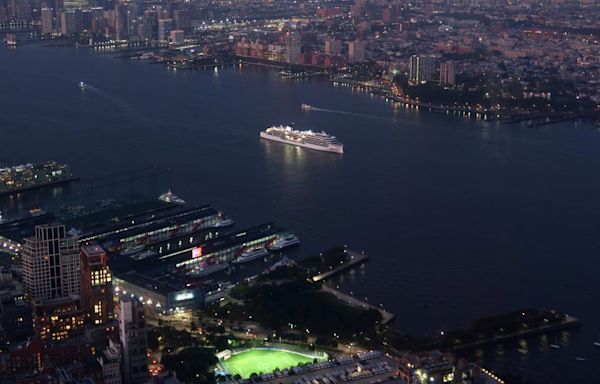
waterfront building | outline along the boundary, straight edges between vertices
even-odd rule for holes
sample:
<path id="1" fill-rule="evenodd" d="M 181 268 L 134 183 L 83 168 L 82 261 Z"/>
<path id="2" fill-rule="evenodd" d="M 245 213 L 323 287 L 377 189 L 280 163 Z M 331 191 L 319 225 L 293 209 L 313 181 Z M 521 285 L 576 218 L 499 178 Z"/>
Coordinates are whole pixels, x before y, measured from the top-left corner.
<path id="1" fill-rule="evenodd" d="M 119 300 L 119 336 L 122 347 L 122 364 L 123 382 L 126 384 L 139 384 L 146 383 L 148 379 L 147 362 L 147 334 L 146 323 L 143 305 L 138 300 L 125 297 Z"/>
<path id="2" fill-rule="evenodd" d="M 440 64 L 440 85 L 455 85 L 455 62 L 451 61 L 447 61 Z"/>
<path id="3" fill-rule="evenodd" d="M 341 54 L 342 44 L 341 40 L 340 40 L 333 38 L 327 38 L 326 40 L 325 38 L 324 49 L 325 53 L 328 54 L 333 55 L 337 55 Z"/>
<path id="4" fill-rule="evenodd" d="M 432 55 L 414 55 L 410 57 L 409 66 L 409 82 L 416 85 L 420 83 L 434 80 L 434 76 L 436 67 L 436 57 Z"/>
<path id="5" fill-rule="evenodd" d="M 348 43 L 348 63 L 359 63 L 365 61 L 365 50 L 366 44 L 364 41 L 356 40 Z"/>
<path id="6" fill-rule="evenodd" d="M 31 299 L 46 300 L 67 297 L 71 295 L 80 295 L 80 277 L 79 272 L 80 264 L 78 238 L 66 234 L 64 225 L 56 224 L 48 224 L 35 226 L 35 235 L 24 239 L 21 259 L 23 270 L 23 278 L 26 295 Z"/>
<path id="7" fill-rule="evenodd" d="M 81 299 L 82 309 L 86 320 L 89 324 L 98 325 L 104 325 L 111 321 L 113 316 L 112 276 L 108 266 L 108 256 L 102 247 L 95 245 L 87 245 L 81 247 Z"/>
<path id="8" fill-rule="evenodd" d="M 43 7 L 40 12 L 41 24 L 41 30 L 43 34 L 51 34 L 54 30 L 54 12 L 51 8 Z"/>
<path id="9" fill-rule="evenodd" d="M 301 53 L 301 36 L 299 32 L 293 31 L 287 32 L 286 40 L 286 44 L 287 62 L 290 64 L 298 64 L 300 59 Z"/>
<path id="10" fill-rule="evenodd" d="M 163 42 L 167 42 L 169 38 L 170 34 L 170 33 L 173 29 L 173 19 L 159 19 L 158 22 L 158 40 Z"/>

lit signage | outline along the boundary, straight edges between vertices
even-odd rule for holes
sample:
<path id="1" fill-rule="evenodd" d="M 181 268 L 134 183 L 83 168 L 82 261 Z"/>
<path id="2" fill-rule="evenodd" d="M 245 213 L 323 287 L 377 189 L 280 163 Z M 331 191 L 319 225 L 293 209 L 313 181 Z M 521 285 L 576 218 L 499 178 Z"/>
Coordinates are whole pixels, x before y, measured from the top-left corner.
<path id="1" fill-rule="evenodd" d="M 192 299 L 194 298 L 194 293 L 192 292 L 184 292 L 177 294 L 175 297 L 175 301 L 182 301 Z"/>
<path id="2" fill-rule="evenodd" d="M 192 257 L 193 259 L 198 258 L 202 256 L 202 247 L 197 247 L 192 249 Z"/>

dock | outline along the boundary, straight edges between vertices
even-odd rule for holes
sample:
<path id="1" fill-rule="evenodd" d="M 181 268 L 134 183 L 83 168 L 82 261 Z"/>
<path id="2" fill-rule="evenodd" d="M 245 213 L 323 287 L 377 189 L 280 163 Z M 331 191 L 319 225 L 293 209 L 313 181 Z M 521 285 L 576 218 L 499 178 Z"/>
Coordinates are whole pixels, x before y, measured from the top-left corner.
<path id="1" fill-rule="evenodd" d="M 391 322 L 395 318 L 394 314 L 383 309 L 367 303 L 366 302 L 344 293 L 336 289 L 327 286 L 323 286 L 322 291 L 333 295 L 339 300 L 344 303 L 352 307 L 365 310 L 376 310 L 382 315 L 382 319 L 381 324 L 385 325 Z"/>
<path id="2" fill-rule="evenodd" d="M 454 350 L 468 349 L 490 344 L 494 344 L 513 339 L 530 337 L 539 335 L 541 334 L 557 332 L 569 329 L 577 328 L 581 326 L 580 320 L 574 317 L 567 315 L 566 319 L 558 323 L 548 325 L 522 331 L 488 338 L 458 345 L 453 347 Z"/>
<path id="3" fill-rule="evenodd" d="M 319 274 L 312 277 L 313 282 L 323 281 L 335 275 L 355 266 L 365 262 L 369 259 L 368 255 L 364 253 L 359 253 L 351 250 L 347 250 L 347 254 L 351 257 L 348 261 L 331 270 Z"/>

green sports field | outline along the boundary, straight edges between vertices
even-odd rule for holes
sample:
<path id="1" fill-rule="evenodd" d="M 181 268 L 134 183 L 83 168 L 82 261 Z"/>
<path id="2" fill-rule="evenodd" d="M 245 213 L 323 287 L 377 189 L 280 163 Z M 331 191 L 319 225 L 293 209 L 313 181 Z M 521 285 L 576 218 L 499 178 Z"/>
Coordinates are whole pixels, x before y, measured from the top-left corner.
<path id="1" fill-rule="evenodd" d="M 281 370 L 297 366 L 300 363 L 308 363 L 313 362 L 313 358 L 292 352 L 280 350 L 272 350 L 254 349 L 242 352 L 232 356 L 221 363 L 234 377 L 237 373 L 244 379 L 249 378 L 252 373 L 272 373 L 277 367 Z"/>

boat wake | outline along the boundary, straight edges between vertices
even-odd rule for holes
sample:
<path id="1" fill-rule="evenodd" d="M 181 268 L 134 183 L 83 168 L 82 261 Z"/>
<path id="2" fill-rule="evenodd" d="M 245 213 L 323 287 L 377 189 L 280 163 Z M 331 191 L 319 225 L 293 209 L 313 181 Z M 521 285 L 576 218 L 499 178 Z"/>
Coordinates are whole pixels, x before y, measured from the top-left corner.
<path id="1" fill-rule="evenodd" d="M 395 122 L 396 120 L 392 118 L 383 117 L 375 115 L 365 114 L 339 110 L 330 109 L 314 107 L 310 107 L 310 111 L 316 111 L 320 112 L 340 114 L 352 116 L 365 118 L 372 119 L 387 121 L 391 121 Z"/>
<path id="2" fill-rule="evenodd" d="M 118 106 L 122 109 L 127 112 L 134 112 L 134 108 L 129 104 L 123 100 L 113 96 L 110 94 L 102 90 L 87 83 L 80 82 L 79 85 L 82 90 L 86 92 L 93 93 L 93 94 L 102 98 Z"/>

